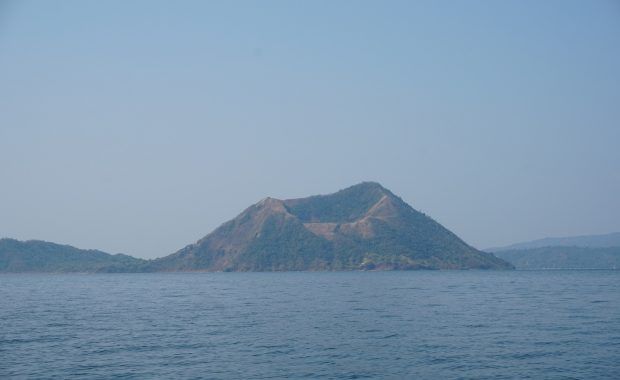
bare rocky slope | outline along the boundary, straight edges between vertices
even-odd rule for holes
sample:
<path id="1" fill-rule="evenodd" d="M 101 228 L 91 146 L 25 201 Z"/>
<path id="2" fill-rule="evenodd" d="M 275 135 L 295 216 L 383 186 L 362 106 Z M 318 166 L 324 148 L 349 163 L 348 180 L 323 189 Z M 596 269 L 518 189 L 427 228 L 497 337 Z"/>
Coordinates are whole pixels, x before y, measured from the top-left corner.
<path id="1" fill-rule="evenodd" d="M 173 254 L 150 262 L 147 269 L 151 271 L 265 271 L 308 270 L 347 270 L 368 269 L 391 270 L 432 269 L 513 269 L 512 265 L 490 253 L 480 251 L 468 245 L 454 234 L 429 217 L 415 210 L 401 199 L 377 183 L 365 182 L 331 194 L 298 199 L 283 200 L 267 198 L 249 207 L 233 220 L 227 222 L 194 244 L 189 245 Z"/>

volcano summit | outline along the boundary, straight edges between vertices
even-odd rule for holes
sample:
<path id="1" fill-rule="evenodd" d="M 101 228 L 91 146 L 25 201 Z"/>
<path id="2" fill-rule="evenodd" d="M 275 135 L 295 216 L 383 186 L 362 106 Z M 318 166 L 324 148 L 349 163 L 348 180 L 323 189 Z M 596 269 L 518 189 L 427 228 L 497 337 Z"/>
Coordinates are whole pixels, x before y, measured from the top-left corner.
<path id="1" fill-rule="evenodd" d="M 511 265 L 489 253 L 483 252 L 471 247 L 453 233 L 426 215 L 417 211 L 378 183 L 365 182 L 328 195 L 321 195 L 298 199 L 283 200 L 266 198 L 248 208 L 235 218 L 225 223 L 205 237 L 173 254 L 150 262 L 150 269 L 156 271 L 248 271 L 351 270 L 364 269 L 393 270 L 432 269 L 512 269 Z"/>

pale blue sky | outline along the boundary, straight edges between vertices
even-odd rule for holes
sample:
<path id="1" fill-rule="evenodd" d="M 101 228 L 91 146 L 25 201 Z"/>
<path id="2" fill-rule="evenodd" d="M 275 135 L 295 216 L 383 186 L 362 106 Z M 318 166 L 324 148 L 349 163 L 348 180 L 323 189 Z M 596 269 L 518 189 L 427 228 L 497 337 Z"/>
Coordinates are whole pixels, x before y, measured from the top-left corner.
<path id="1" fill-rule="evenodd" d="M 41 239 L 145 257 L 163 256 L 191 243 L 265 196 L 287 198 L 332 192 L 364 180 L 376 180 L 480 249 L 548 236 L 579 235 L 620 231 L 620 3 L 616 1 L 313 1 L 167 1 L 5 1 L 0 3 L 0 238 Z"/>

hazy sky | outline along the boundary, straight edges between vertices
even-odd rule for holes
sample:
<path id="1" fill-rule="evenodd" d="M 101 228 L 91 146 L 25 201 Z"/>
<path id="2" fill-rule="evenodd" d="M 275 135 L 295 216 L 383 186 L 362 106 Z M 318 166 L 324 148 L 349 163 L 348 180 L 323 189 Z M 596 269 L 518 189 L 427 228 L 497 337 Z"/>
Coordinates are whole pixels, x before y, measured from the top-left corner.
<path id="1" fill-rule="evenodd" d="M 287 198 L 332 192 L 364 180 L 376 180 L 480 249 L 548 236 L 578 235 L 620 231 L 620 3 L 616 1 L 310 1 L 194 1 L 5 1 L 0 3 L 0 237 L 40 239 L 150 258 L 168 254 L 195 241 L 264 196 Z"/>

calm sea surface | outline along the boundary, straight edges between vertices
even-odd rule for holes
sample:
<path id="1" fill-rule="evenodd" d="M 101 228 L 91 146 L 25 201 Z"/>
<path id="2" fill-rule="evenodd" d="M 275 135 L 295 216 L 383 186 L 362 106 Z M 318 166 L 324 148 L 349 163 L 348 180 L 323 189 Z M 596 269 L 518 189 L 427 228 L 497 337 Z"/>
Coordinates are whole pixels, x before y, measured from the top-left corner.
<path id="1" fill-rule="evenodd" d="M 96 378 L 228 379 L 315 378 L 338 379 L 620 379 L 620 271 L 539 271 L 535 272 L 437 271 L 423 272 L 272 273 L 158 274 L 74 274 L 0 275 L 0 378 Z"/>

